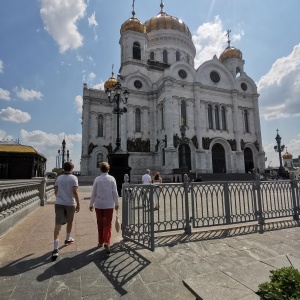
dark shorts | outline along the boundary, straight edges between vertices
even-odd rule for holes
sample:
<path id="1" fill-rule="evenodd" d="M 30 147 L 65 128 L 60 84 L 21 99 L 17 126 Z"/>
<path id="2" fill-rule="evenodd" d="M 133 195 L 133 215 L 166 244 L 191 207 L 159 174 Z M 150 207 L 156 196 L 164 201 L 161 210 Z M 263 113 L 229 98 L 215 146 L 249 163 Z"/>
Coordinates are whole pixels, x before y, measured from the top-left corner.
<path id="1" fill-rule="evenodd" d="M 55 204 L 55 213 L 56 215 L 55 220 L 55 224 L 58 225 L 62 225 L 69 222 L 73 221 L 75 212 L 75 206 L 69 206 L 57 204 Z"/>

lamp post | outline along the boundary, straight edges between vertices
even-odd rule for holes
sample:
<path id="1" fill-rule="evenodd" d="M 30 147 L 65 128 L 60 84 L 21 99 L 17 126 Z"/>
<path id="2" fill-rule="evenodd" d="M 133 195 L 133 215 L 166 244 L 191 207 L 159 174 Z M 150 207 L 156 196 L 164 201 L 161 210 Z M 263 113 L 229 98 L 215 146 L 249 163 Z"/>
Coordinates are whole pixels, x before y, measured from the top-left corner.
<path id="1" fill-rule="evenodd" d="M 129 93 L 127 89 L 125 89 L 123 93 L 123 98 L 122 95 L 122 90 L 121 83 L 119 82 L 118 81 L 114 89 L 111 89 L 107 88 L 105 92 L 108 97 L 108 98 L 111 103 L 115 102 L 117 106 L 113 109 L 113 113 L 117 115 L 117 132 L 116 145 L 116 149 L 113 151 L 116 152 L 120 149 L 121 149 L 121 142 L 119 125 L 120 119 L 120 115 L 127 112 L 127 111 L 126 107 L 122 108 L 120 108 L 120 104 L 122 101 L 125 105 L 126 104 L 128 99 Z"/>
<path id="2" fill-rule="evenodd" d="M 275 138 L 275 139 L 277 143 L 277 144 L 278 145 L 274 146 L 274 150 L 279 153 L 279 160 L 280 164 L 279 171 L 278 170 L 279 175 L 282 175 L 284 173 L 284 169 L 282 165 L 282 158 L 281 154 L 283 150 L 284 152 L 285 146 L 286 145 L 281 145 L 281 138 L 279 134 L 278 133 L 279 130 L 277 128 L 276 132 L 277 130 L 277 134 Z"/>
<path id="3" fill-rule="evenodd" d="M 69 150 L 66 151 L 66 142 L 64 138 L 63 140 L 61 149 L 58 150 L 57 163 L 57 168 L 59 168 L 60 162 L 60 158 L 62 159 L 61 162 L 61 168 L 65 167 L 64 166 L 65 158 L 65 154 L 67 158 L 67 161 L 70 161 L 70 157 Z"/>

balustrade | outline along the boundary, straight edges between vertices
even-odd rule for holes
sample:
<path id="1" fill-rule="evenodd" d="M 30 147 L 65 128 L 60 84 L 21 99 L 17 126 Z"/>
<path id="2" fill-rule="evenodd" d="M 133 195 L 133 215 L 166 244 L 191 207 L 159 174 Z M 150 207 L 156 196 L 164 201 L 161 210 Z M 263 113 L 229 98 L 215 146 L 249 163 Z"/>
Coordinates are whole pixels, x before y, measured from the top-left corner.
<path id="1" fill-rule="evenodd" d="M 54 194 L 54 186 L 55 180 L 52 179 L 48 180 L 44 178 L 37 178 L 39 179 L 21 180 L 15 180 L 7 181 L 9 180 L 0 181 L 0 222 L 4 219 L 34 202 L 40 201 L 41 206 Z"/>

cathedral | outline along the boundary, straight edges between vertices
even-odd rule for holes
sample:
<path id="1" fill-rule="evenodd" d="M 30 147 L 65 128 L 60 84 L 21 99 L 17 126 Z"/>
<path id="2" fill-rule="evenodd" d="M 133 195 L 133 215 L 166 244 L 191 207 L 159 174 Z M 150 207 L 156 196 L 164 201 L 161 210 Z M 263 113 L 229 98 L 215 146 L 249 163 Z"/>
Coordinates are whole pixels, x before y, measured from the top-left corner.
<path id="1" fill-rule="evenodd" d="M 212 59 L 204 62 L 195 70 L 194 63 L 196 51 L 189 28 L 183 21 L 166 13 L 162 1 L 159 13 L 144 23 L 137 19 L 133 8 L 132 17 L 121 24 L 120 33 L 121 64 L 118 77 L 113 74 L 105 83 L 104 88 L 113 90 L 119 81 L 123 90 L 127 89 L 130 94 L 127 100 L 122 105 L 122 113 L 119 120 L 119 130 L 117 130 L 117 116 L 114 112 L 116 103 L 111 103 L 104 90 L 90 88 L 84 83 L 83 91 L 81 175 L 95 176 L 99 174 L 98 164 L 107 160 L 107 156 L 115 150 L 117 133 L 120 137 L 121 151 L 129 154 L 128 162 L 131 169 L 131 183 L 140 183 L 142 174 L 148 169 L 153 173 L 159 171 L 165 181 L 171 181 L 173 175 L 185 170 L 193 174 L 216 173 L 246 173 L 254 169 L 264 173 L 265 165 L 265 154 L 262 147 L 257 88 L 255 82 L 245 73 L 242 52 L 231 45 L 228 32 L 228 45 L 218 58 L 213 52 Z"/>

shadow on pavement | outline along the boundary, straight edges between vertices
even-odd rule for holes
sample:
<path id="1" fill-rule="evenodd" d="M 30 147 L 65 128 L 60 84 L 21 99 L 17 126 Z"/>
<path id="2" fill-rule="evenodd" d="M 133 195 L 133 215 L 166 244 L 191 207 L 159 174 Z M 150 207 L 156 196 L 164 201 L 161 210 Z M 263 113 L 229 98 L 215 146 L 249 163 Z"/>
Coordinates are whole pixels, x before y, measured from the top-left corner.
<path id="1" fill-rule="evenodd" d="M 228 228 L 223 228 L 212 230 L 212 229 L 204 231 L 195 232 L 190 234 L 185 234 L 185 233 L 177 235 L 160 236 L 155 238 L 155 247 L 162 247 L 167 246 L 172 247 L 180 243 L 184 243 L 201 241 L 206 240 L 221 239 L 235 236 L 246 235 L 256 233 L 262 234 L 267 231 L 272 231 L 286 229 L 295 227 L 299 227 L 299 221 L 291 220 L 282 220 L 284 221 L 279 221 L 267 223 L 263 225 L 257 225 L 259 224 L 252 225 L 248 225 Z"/>
<path id="2" fill-rule="evenodd" d="M 122 287 L 130 280 L 149 265 L 151 262 L 135 251 L 135 250 L 120 242 L 111 246 L 111 252 L 110 256 L 107 256 L 104 250 L 96 248 L 91 249 L 80 253 L 76 252 L 66 253 L 60 254 L 55 262 L 52 261 L 50 252 L 40 257 L 30 259 L 30 254 L 19 259 L 9 263 L 0 268 L 0 277 L 12 277 L 22 274 L 22 277 L 30 276 L 34 280 L 39 282 L 46 281 L 54 277 L 58 278 L 67 275 L 69 276 L 81 271 L 87 266 L 94 263 L 99 269 L 99 274 L 90 274 L 87 272 L 84 274 L 91 276 L 104 276 L 108 281 L 120 295 L 124 295 L 128 292 Z"/>

